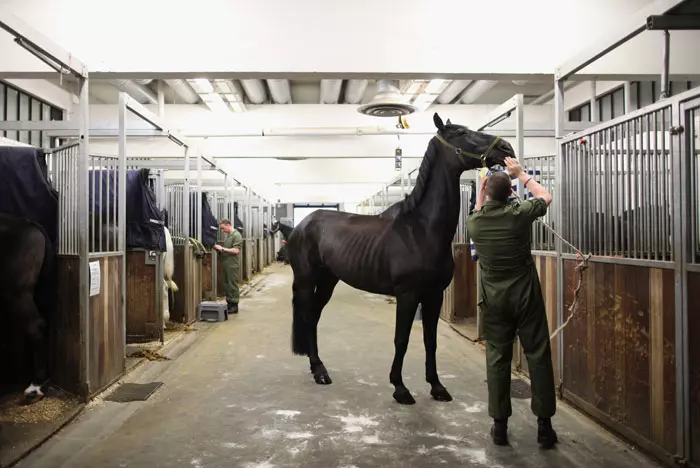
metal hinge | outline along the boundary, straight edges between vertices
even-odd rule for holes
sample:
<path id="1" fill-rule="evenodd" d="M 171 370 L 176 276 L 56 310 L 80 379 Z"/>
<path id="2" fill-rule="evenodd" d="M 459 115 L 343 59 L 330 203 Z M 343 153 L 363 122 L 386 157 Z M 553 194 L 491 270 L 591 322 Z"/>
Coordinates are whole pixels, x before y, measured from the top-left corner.
<path id="1" fill-rule="evenodd" d="M 684 127 L 682 126 L 672 126 L 669 130 L 670 134 L 676 136 L 674 135 L 679 135 L 683 133 L 684 131 Z"/>

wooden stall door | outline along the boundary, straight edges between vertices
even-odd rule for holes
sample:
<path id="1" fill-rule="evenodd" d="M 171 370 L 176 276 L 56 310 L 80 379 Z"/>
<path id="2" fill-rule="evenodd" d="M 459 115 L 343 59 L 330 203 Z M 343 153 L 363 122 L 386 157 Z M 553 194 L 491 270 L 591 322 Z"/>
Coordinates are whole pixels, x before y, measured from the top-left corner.
<path id="1" fill-rule="evenodd" d="M 89 301 L 90 322 L 89 341 L 89 377 L 90 381 L 89 396 L 94 395 L 110 385 L 124 374 L 125 370 L 124 328 L 123 313 L 122 270 L 123 258 L 119 256 L 110 256 L 90 260 L 91 263 L 98 262 L 100 267 L 101 284 L 99 293 L 91 297 Z"/>
<path id="2" fill-rule="evenodd" d="M 217 295 L 220 297 L 224 296 L 225 292 L 223 274 L 223 267 L 222 256 L 217 253 L 216 255 L 219 255 L 217 259 L 216 265 L 217 271 Z M 242 265 L 241 268 L 242 270 Z"/>
<path id="3" fill-rule="evenodd" d="M 81 351 L 79 302 L 80 280 L 80 259 L 76 256 L 57 256 L 57 299 L 56 316 L 52 317 L 49 325 L 50 333 L 50 343 L 49 370 L 52 382 L 65 390 L 77 394 L 82 390 L 80 384 L 80 370 L 83 357 Z"/>
<path id="4" fill-rule="evenodd" d="M 190 269 L 186 284 L 187 292 L 187 300 L 184 321 L 184 323 L 190 324 L 196 321 L 198 305 L 200 304 L 202 296 L 202 276 L 203 272 L 202 263 L 202 258 L 195 256 L 194 251 L 191 247 L 188 251 L 190 258 L 189 265 Z"/>
<path id="5" fill-rule="evenodd" d="M 476 273 L 477 263 L 472 260 L 468 244 L 453 244 L 452 248 L 455 265 L 455 269 L 453 278 L 450 284 L 444 291 L 443 305 L 441 311 L 441 318 L 449 322 L 465 322 L 471 320 L 476 326 L 477 306 Z"/>
<path id="6" fill-rule="evenodd" d="M 202 276 L 201 286 L 202 290 L 202 300 L 215 300 L 213 285 L 213 255 L 215 254 L 210 251 L 205 253 L 201 261 L 202 268 L 201 272 Z"/>
<path id="7" fill-rule="evenodd" d="M 156 279 L 157 271 L 156 264 L 146 264 L 148 252 L 143 250 L 134 250 L 126 252 L 126 264 L 127 268 L 126 279 L 126 323 L 127 343 L 136 343 L 152 341 L 160 339 L 162 324 L 162 306 L 159 300 L 160 296 L 155 289 L 163 284 Z M 159 253 L 155 262 L 160 261 L 163 254 Z"/>
<path id="8" fill-rule="evenodd" d="M 185 321 L 186 301 L 186 285 L 188 281 L 186 279 L 188 276 L 185 270 L 185 255 L 187 250 L 192 250 L 182 245 L 174 245 L 174 269 L 173 280 L 178 286 L 178 290 L 174 295 L 174 300 L 170 312 L 170 320 L 174 323 L 182 323 Z"/>
<path id="9" fill-rule="evenodd" d="M 263 240 L 261 239 L 256 239 L 255 242 L 256 249 L 257 255 L 257 270 L 258 272 L 262 272 L 266 265 L 265 265 L 264 261 L 263 244 Z"/>
<path id="10" fill-rule="evenodd" d="M 563 381 L 565 398 L 608 427 L 660 457 L 675 453 L 676 441 L 676 408 L 674 275 L 673 270 L 605 263 L 592 262 L 585 273 L 580 310 L 564 331 L 564 370 Z M 573 290 L 577 282 L 576 261 L 564 260 L 564 306 L 566 312 L 573 299 Z"/>

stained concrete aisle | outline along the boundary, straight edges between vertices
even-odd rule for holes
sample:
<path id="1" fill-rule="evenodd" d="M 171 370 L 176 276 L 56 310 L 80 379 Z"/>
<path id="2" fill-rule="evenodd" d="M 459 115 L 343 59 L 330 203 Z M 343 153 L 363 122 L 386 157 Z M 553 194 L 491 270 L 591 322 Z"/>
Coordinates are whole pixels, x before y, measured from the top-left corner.
<path id="1" fill-rule="evenodd" d="M 320 351 L 334 381 L 330 387 L 317 386 L 310 376 L 306 359 L 290 355 L 291 296 L 291 269 L 276 264 L 267 271 L 267 277 L 241 304 L 241 314 L 223 324 L 199 325 L 200 330 L 187 338 L 195 341 L 187 352 L 173 351 L 171 361 L 147 363 L 127 378 L 136 382 L 162 381 L 164 385 L 146 402 L 124 403 L 99 402 L 19 465 L 23 468 L 140 467 L 248 468 L 421 467 L 628 467 L 640 468 L 657 466 L 571 410 L 560 407 L 555 423 L 562 441 L 557 450 L 542 453 L 535 443 L 535 423 L 529 409 L 529 400 L 514 400 L 514 415 L 510 424 L 511 447 L 493 447 L 488 437 L 484 353 L 441 323 L 438 347 L 438 372 L 456 400 L 448 404 L 432 401 L 424 377 L 424 357 L 421 325 L 415 323 L 404 372 L 405 380 L 417 400 L 416 406 L 404 407 L 393 402 L 387 376 L 393 354 L 393 306 L 382 297 L 370 295 L 340 284 L 322 319 L 319 332 Z"/>

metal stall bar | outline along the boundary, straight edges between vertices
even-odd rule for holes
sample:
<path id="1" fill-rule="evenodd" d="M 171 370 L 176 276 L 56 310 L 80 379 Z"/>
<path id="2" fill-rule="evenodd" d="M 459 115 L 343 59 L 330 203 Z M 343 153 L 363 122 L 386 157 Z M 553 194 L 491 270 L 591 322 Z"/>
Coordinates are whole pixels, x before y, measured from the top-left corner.
<path id="1" fill-rule="evenodd" d="M 123 338 L 124 356 L 127 356 L 126 309 L 126 278 L 127 274 L 126 257 L 126 156 L 127 150 L 125 133 L 127 116 L 126 93 L 119 92 L 119 105 L 118 120 L 120 131 L 118 142 L 119 168 L 119 249 L 122 253 L 122 263 L 121 267 L 122 283 L 122 304 Z M 157 290 L 163 288 L 156 288 Z"/>
<path id="2" fill-rule="evenodd" d="M 563 270 L 562 243 L 560 239 L 555 238 L 556 266 L 557 308 L 556 312 L 557 320 L 555 325 L 558 327 L 563 323 L 564 311 Z M 563 137 L 564 125 L 566 118 L 564 103 L 564 80 L 555 79 L 554 86 L 555 134 L 557 141 Z M 556 144 L 556 150 L 554 184 L 557 196 L 562 198 L 563 186 L 562 187 L 563 164 L 562 160 L 563 156 L 562 145 Z M 561 391 L 563 383 L 564 369 L 564 341 L 563 339 L 564 331 L 557 336 L 557 367 L 559 378 L 558 386 L 561 398 Z M 555 204 L 555 208 L 554 221 L 556 226 L 560 226 L 559 229 L 563 229 L 563 207 L 561 202 Z"/>

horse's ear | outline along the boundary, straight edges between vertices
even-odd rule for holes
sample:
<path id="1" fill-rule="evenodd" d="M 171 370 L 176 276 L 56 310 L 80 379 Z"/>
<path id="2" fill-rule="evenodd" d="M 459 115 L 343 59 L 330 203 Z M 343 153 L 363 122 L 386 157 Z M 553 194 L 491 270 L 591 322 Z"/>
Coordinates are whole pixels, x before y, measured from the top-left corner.
<path id="1" fill-rule="evenodd" d="M 451 122 L 449 118 L 448 118 L 446 122 L 446 125 L 451 125 Z"/>
<path id="2" fill-rule="evenodd" d="M 444 130 L 445 127 L 443 122 L 437 112 L 435 112 L 433 117 L 434 123 L 437 129 L 441 131 Z"/>

